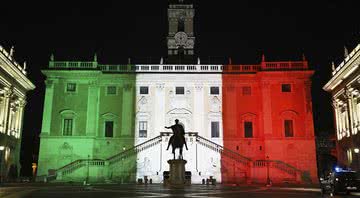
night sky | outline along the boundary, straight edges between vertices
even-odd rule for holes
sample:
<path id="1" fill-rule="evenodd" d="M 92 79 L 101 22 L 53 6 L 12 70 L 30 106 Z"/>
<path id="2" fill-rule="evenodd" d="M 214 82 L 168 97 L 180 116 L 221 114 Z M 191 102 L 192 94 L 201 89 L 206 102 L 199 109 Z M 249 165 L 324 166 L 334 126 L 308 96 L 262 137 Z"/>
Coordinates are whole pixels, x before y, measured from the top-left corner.
<path id="1" fill-rule="evenodd" d="M 36 90 L 29 92 L 25 116 L 22 153 L 23 167 L 22 174 L 31 175 L 31 163 L 33 154 L 37 155 L 38 143 L 37 137 L 41 130 L 41 126 L 44 96 L 44 77 L 40 70 L 46 68 L 52 52 L 57 60 L 92 60 L 94 53 L 97 53 L 99 62 L 105 64 L 125 64 L 130 56 L 134 60 L 151 60 L 158 63 L 161 57 L 167 54 L 166 42 L 167 28 L 167 0 L 119 1 L 44 1 L 9 1 L 1 1 L 0 22 L 0 44 L 7 49 L 15 45 L 15 58 L 20 63 L 26 60 L 28 67 L 28 77 L 37 86 Z M 339 1 L 335 0 L 299 1 L 270 1 L 256 2 L 252 0 L 231 1 L 197 0 L 195 4 L 196 12 L 195 23 L 196 45 L 197 56 L 204 60 L 217 60 L 231 57 L 234 64 L 255 64 L 260 62 L 262 52 L 268 61 L 274 61 L 301 60 L 303 52 L 309 61 L 310 67 L 316 71 L 313 80 L 313 87 L 312 91 L 314 119 L 316 133 L 322 131 L 333 133 L 333 115 L 330 103 L 330 95 L 322 91 L 322 87 L 330 78 L 331 60 L 337 64 L 342 61 L 344 54 L 344 45 L 351 51 L 360 41 L 359 5 L 356 0 Z"/>

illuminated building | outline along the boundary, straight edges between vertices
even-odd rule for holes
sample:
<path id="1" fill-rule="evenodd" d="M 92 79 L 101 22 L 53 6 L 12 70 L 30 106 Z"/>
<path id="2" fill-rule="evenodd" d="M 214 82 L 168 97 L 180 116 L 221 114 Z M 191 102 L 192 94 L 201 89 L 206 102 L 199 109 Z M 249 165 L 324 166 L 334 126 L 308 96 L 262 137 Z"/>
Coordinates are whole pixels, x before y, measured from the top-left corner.
<path id="1" fill-rule="evenodd" d="M 180 2 L 171 4 L 168 9 L 169 31 L 167 39 L 168 49 L 168 57 L 159 59 L 159 64 L 143 64 L 109 65 L 98 63 L 96 55 L 91 62 L 55 61 L 52 56 L 48 69 L 42 71 L 47 76 L 45 101 L 40 146 L 38 176 L 46 176 L 51 168 L 57 176 L 57 180 L 83 180 L 87 178 L 98 181 L 114 180 L 119 181 L 134 181 L 145 176 L 157 184 L 163 182 L 163 171 L 168 170 L 167 160 L 172 158 L 170 151 L 166 151 L 169 132 L 164 127 L 174 124 L 176 118 L 185 126 L 188 151 L 184 150 L 184 158 L 188 161 L 185 168 L 192 173 L 192 183 L 201 183 L 203 179 L 213 177 L 219 182 L 266 182 L 268 169 L 272 182 L 300 182 L 317 181 L 316 161 L 310 89 L 313 71 L 308 68 L 307 61 L 267 62 L 263 56 L 261 63 L 252 65 L 215 64 L 203 64 L 194 56 L 195 38 L 193 30 L 193 19 L 195 12 L 192 4 Z"/>
<path id="2" fill-rule="evenodd" d="M 35 88 L 35 87 L 26 76 L 26 63 L 21 66 L 14 60 L 14 50 L 13 46 L 8 52 L 0 45 L 0 178 L 0 182 L 7 178 L 9 169 L 13 171 L 16 169 L 19 174 L 20 166 L 20 151 L 22 131 L 23 116 L 26 103 L 26 92 Z"/>
<path id="3" fill-rule="evenodd" d="M 322 88 L 331 93 L 333 101 L 334 117 L 336 122 L 337 154 L 339 165 L 350 167 L 356 170 L 360 170 L 359 155 L 360 139 L 359 141 L 360 119 L 360 96 L 359 92 L 360 72 L 359 68 L 360 58 L 360 44 L 350 52 L 350 55 L 345 48 L 345 58 L 337 67 L 333 64 L 333 68 L 332 77 L 328 83 Z"/>

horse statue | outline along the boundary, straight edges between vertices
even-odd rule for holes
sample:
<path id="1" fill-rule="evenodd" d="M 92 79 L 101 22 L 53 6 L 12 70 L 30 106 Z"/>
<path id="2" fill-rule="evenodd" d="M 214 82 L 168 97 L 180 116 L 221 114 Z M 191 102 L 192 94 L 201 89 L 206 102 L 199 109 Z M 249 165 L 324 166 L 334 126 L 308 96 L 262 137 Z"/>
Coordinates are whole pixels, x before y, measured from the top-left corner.
<path id="1" fill-rule="evenodd" d="M 174 160 L 175 158 L 175 152 L 176 148 L 179 148 L 179 159 L 183 159 L 182 151 L 183 151 L 184 144 L 187 151 L 188 149 L 185 139 L 185 131 L 183 126 L 179 124 L 179 120 L 177 118 L 175 121 L 175 125 L 168 127 L 165 126 L 166 129 L 172 129 L 173 133 L 174 134 L 170 137 L 169 142 L 167 147 L 167 151 L 169 148 L 171 144 L 172 148 L 172 152 L 174 156 Z"/>

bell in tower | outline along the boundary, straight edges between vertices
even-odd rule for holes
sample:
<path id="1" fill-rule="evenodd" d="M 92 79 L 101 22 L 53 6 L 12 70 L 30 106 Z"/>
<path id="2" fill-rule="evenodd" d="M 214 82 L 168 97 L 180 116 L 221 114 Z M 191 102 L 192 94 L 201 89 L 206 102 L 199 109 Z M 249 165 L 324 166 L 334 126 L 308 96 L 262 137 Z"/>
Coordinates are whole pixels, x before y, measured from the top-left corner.
<path id="1" fill-rule="evenodd" d="M 179 0 L 172 2 L 171 0 L 168 9 L 168 14 L 169 30 L 167 39 L 168 53 L 168 61 L 172 63 L 187 63 L 192 62 L 194 53 L 195 38 L 194 35 L 194 17 L 195 11 L 193 7 L 193 4 L 184 2 L 184 0 Z"/>

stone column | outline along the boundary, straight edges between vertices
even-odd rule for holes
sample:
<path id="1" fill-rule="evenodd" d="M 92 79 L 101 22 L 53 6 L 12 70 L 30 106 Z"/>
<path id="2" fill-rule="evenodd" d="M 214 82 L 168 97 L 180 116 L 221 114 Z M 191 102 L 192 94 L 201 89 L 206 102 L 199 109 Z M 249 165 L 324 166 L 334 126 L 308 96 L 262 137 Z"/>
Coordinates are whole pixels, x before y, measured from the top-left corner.
<path id="1" fill-rule="evenodd" d="M 341 133 L 340 120 L 339 105 L 336 101 L 336 99 L 334 99 L 332 105 L 333 103 L 333 107 L 335 114 L 336 129 L 337 139 L 340 140 L 341 138 Z"/>
<path id="2" fill-rule="evenodd" d="M 11 134 L 13 129 L 14 129 L 14 125 L 15 119 L 13 118 L 16 118 L 15 115 L 16 117 L 15 113 L 16 115 L 15 110 L 15 104 L 11 104 L 11 103 L 10 101 L 10 106 L 8 116 L 7 129 L 7 133 L 9 136 L 13 134 Z"/>
<path id="3" fill-rule="evenodd" d="M 13 90 L 11 88 L 5 87 L 4 98 L 4 102 L 3 117 L 2 124 L 4 133 L 7 133 L 8 131 L 8 123 L 10 111 L 10 99 L 13 94 Z"/>
<path id="4" fill-rule="evenodd" d="M 25 100 L 24 98 L 19 100 L 18 117 L 18 121 L 16 129 L 18 133 L 18 138 L 21 138 L 22 134 L 23 120 L 24 111 L 26 104 L 26 98 Z"/>
<path id="5" fill-rule="evenodd" d="M 354 125 L 353 104 L 353 96 L 352 92 L 351 92 L 353 88 L 349 87 L 347 87 L 345 91 L 346 100 L 347 100 L 348 119 L 349 129 L 348 129 L 351 135 L 355 134 L 354 133 L 354 129 L 353 127 Z"/>
<path id="6" fill-rule="evenodd" d="M 42 124 L 41 135 L 49 135 L 51 130 L 52 111 L 53 103 L 54 88 L 54 84 L 53 80 L 46 80 L 45 82 L 46 86 L 45 99 L 44 101 L 43 114 Z"/>
<path id="7" fill-rule="evenodd" d="M 4 98 L 5 98 L 4 96 L 0 96 L 0 133 L 5 133 L 3 124 L 2 122 L 4 118 L 4 113 L 5 105 Z"/>
<path id="8" fill-rule="evenodd" d="M 357 96 L 359 93 L 360 92 L 356 89 L 352 88 L 351 90 L 352 96 L 352 106 L 353 112 L 352 110 L 353 118 L 353 129 L 354 135 L 358 133 L 358 129 L 357 127 L 359 123 L 359 120 L 357 106 Z"/>

